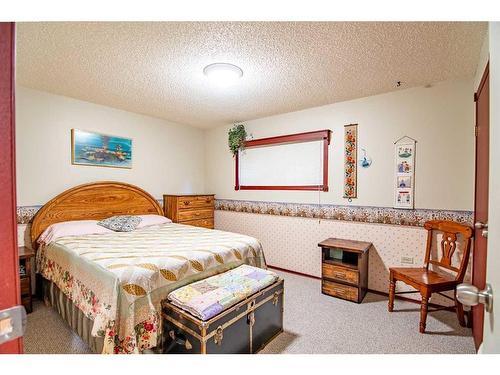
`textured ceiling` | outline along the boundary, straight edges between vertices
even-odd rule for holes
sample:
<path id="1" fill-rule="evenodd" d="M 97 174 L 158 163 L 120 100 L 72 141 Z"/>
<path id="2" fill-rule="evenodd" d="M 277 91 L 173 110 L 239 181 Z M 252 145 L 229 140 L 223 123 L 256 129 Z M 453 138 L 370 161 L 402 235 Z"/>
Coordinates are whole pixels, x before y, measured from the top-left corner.
<path id="1" fill-rule="evenodd" d="M 17 30 L 17 81 L 20 85 L 199 127 L 210 127 L 318 106 L 395 90 L 395 81 L 402 80 L 404 88 L 423 85 L 455 78 L 473 76 L 486 28 L 486 23 L 393 22 L 389 23 L 375 22 L 232 22 L 76 23 L 19 23 Z M 212 86 L 202 72 L 204 66 L 216 62 L 230 62 L 241 67 L 245 73 L 236 85 L 223 89 Z"/>

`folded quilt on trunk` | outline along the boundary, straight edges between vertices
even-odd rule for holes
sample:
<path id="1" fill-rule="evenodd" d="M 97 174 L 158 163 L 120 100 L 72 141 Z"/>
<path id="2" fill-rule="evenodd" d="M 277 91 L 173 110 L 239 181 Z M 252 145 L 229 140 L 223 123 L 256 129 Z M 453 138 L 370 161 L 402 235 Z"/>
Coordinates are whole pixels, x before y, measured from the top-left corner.
<path id="1" fill-rule="evenodd" d="M 278 275 L 270 271 L 246 265 L 242 265 L 234 269 L 182 287 L 170 293 L 168 297 L 171 303 L 199 318 L 206 321 L 251 295 L 274 283 L 278 279 Z"/>

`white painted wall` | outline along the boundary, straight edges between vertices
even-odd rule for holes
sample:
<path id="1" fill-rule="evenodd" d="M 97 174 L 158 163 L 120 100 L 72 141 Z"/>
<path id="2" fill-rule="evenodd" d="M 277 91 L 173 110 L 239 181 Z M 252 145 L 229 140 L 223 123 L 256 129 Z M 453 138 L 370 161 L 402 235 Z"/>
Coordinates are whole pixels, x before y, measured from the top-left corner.
<path id="1" fill-rule="evenodd" d="M 479 59 L 474 77 L 474 92 L 476 92 L 481 80 L 487 63 L 489 59 L 489 30 L 487 30 L 481 49 Z"/>
<path id="2" fill-rule="evenodd" d="M 343 128 L 345 124 L 358 123 L 359 149 L 364 148 L 373 159 L 372 167 L 358 170 L 358 198 L 353 200 L 352 205 L 383 206 L 393 206 L 394 163 L 393 142 L 401 136 L 408 135 L 418 140 L 416 156 L 416 185 L 415 208 L 473 210 L 474 156 L 474 123 L 473 78 L 435 84 L 430 88 L 419 87 L 384 94 L 245 122 L 247 131 L 257 138 L 324 129 L 332 129 L 332 142 L 330 146 L 329 171 L 330 192 L 321 193 L 321 203 L 350 204 L 342 197 L 343 171 Z M 216 194 L 217 198 L 307 203 L 317 203 L 319 192 L 273 191 L 234 191 L 234 161 L 227 147 L 227 125 L 206 131 L 206 190 Z"/>
<path id="3" fill-rule="evenodd" d="M 204 192 L 204 135 L 202 130 L 154 118 L 18 86 L 16 90 L 16 154 L 17 176 L 17 206 L 41 205 L 63 191 L 78 184 L 103 180 L 116 180 L 137 185 L 150 193 L 157 198 L 161 198 L 163 193 L 192 192 Z M 71 165 L 71 136 L 69 131 L 73 128 L 88 130 L 126 137 L 133 139 L 133 169 L 126 169 Z"/>

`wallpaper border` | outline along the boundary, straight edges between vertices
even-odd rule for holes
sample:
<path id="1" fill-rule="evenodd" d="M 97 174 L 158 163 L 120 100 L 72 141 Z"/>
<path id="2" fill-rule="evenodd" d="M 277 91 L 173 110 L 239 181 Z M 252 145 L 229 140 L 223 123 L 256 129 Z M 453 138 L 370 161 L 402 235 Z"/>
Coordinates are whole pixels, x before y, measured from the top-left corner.
<path id="1" fill-rule="evenodd" d="M 472 226 L 473 220 L 473 211 L 429 209 L 397 209 L 389 207 L 357 206 L 334 205 L 328 204 L 311 204 L 240 200 L 216 199 L 215 204 L 215 210 L 295 217 L 316 218 L 328 220 L 335 220 L 410 226 L 422 226 L 427 220 L 451 220 Z M 43 206 L 17 206 L 17 224 L 30 224 L 37 211 Z M 157 200 L 162 205 L 162 200 Z"/>
<path id="2" fill-rule="evenodd" d="M 351 206 L 324 204 L 311 204 L 293 203 L 216 199 L 215 206 L 216 210 L 295 217 L 316 218 L 321 219 L 397 225 L 412 226 L 422 226 L 427 220 L 450 220 L 465 224 L 472 226 L 473 220 L 473 211 L 429 209 L 397 209 L 389 207 L 357 206 Z"/>

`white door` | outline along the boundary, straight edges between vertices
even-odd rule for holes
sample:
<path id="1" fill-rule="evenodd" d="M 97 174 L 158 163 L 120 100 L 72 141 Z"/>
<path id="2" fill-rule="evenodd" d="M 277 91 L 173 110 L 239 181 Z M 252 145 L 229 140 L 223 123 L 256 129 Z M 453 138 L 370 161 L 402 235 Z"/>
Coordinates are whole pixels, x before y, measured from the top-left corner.
<path id="1" fill-rule="evenodd" d="M 493 311 L 490 313 L 485 312 L 484 321 L 483 342 L 480 352 L 485 353 L 500 353 L 500 214 L 499 210 L 500 206 L 500 161 L 497 153 L 500 148 L 500 22 L 489 23 L 490 68 L 490 150 L 489 173 L 489 203 L 488 246 L 486 280 L 492 289 L 493 299 Z"/>

